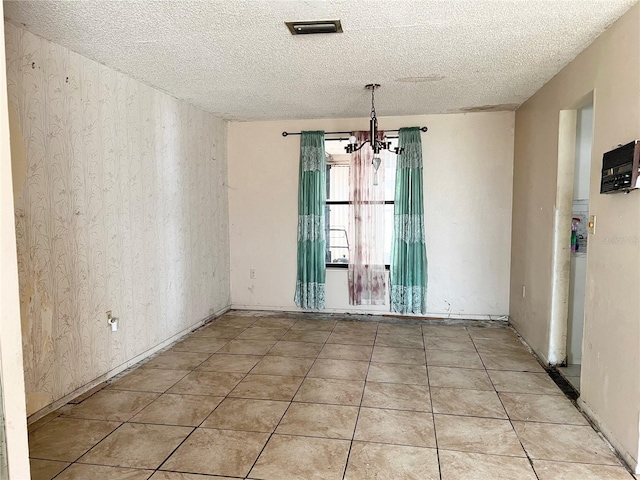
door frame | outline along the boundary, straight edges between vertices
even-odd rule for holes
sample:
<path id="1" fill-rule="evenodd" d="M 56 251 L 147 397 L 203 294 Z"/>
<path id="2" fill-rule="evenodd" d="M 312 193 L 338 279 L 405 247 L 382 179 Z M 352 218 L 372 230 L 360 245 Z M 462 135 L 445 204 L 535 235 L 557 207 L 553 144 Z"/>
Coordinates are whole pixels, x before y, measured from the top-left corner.
<path id="1" fill-rule="evenodd" d="M 594 89 L 569 107 L 559 112 L 558 149 L 556 200 L 554 208 L 554 225 L 552 259 L 551 311 L 550 316 L 548 360 L 549 364 L 557 366 L 566 366 L 567 360 L 567 336 L 568 326 L 571 249 L 570 245 L 571 231 L 567 226 L 571 224 L 573 209 L 573 199 L 576 141 L 577 133 L 577 112 L 581 108 L 592 103 L 594 123 L 596 114 L 596 97 Z"/>

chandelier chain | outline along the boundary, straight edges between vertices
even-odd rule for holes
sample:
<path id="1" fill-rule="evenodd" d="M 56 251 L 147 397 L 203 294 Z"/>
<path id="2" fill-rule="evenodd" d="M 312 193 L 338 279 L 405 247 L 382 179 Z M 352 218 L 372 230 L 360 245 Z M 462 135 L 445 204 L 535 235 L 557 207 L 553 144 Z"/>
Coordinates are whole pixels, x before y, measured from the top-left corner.
<path id="1" fill-rule="evenodd" d="M 375 118 L 376 117 L 375 106 L 374 96 L 375 92 L 375 85 L 373 85 L 371 89 L 372 94 L 371 107 L 371 118 Z"/>

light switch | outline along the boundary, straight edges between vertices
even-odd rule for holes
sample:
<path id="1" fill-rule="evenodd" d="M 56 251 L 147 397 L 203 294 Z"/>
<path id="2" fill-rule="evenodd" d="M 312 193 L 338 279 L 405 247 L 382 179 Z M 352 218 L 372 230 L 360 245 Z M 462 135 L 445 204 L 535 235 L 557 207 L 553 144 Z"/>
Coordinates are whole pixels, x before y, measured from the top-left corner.
<path id="1" fill-rule="evenodd" d="M 596 230 L 596 215 L 591 215 L 589 218 L 588 227 L 590 235 L 591 234 L 595 234 Z"/>

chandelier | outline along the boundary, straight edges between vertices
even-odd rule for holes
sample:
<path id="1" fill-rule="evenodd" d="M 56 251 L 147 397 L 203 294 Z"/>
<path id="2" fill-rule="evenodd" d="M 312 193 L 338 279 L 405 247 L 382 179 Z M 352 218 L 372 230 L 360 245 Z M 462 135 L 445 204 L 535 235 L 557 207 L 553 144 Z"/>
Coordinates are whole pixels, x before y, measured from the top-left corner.
<path id="1" fill-rule="evenodd" d="M 374 153 L 372 161 L 375 170 L 374 181 L 374 185 L 377 185 L 377 172 L 381 163 L 381 159 L 379 153 L 383 150 L 389 150 L 396 154 L 403 154 L 403 148 L 396 147 L 391 151 L 391 143 L 385 136 L 381 141 L 378 137 L 378 122 L 375 109 L 375 89 L 380 88 L 380 84 L 368 84 L 364 87 L 371 91 L 371 106 L 370 129 L 370 137 L 358 145 L 356 137 L 352 135 L 349 139 L 349 144 L 344 148 L 349 154 L 359 150 L 369 143 Z"/>

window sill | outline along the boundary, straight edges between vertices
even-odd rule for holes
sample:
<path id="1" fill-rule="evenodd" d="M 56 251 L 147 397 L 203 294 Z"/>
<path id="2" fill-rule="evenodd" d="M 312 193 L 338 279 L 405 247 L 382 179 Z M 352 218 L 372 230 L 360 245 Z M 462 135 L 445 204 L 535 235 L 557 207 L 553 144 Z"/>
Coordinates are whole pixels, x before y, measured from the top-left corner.
<path id="1" fill-rule="evenodd" d="M 336 270 L 343 269 L 348 269 L 349 264 L 345 263 L 339 263 L 335 262 L 337 263 L 327 263 L 325 264 L 327 269 L 338 269 Z M 390 270 L 390 265 L 385 265 L 385 270 L 388 271 Z"/>

